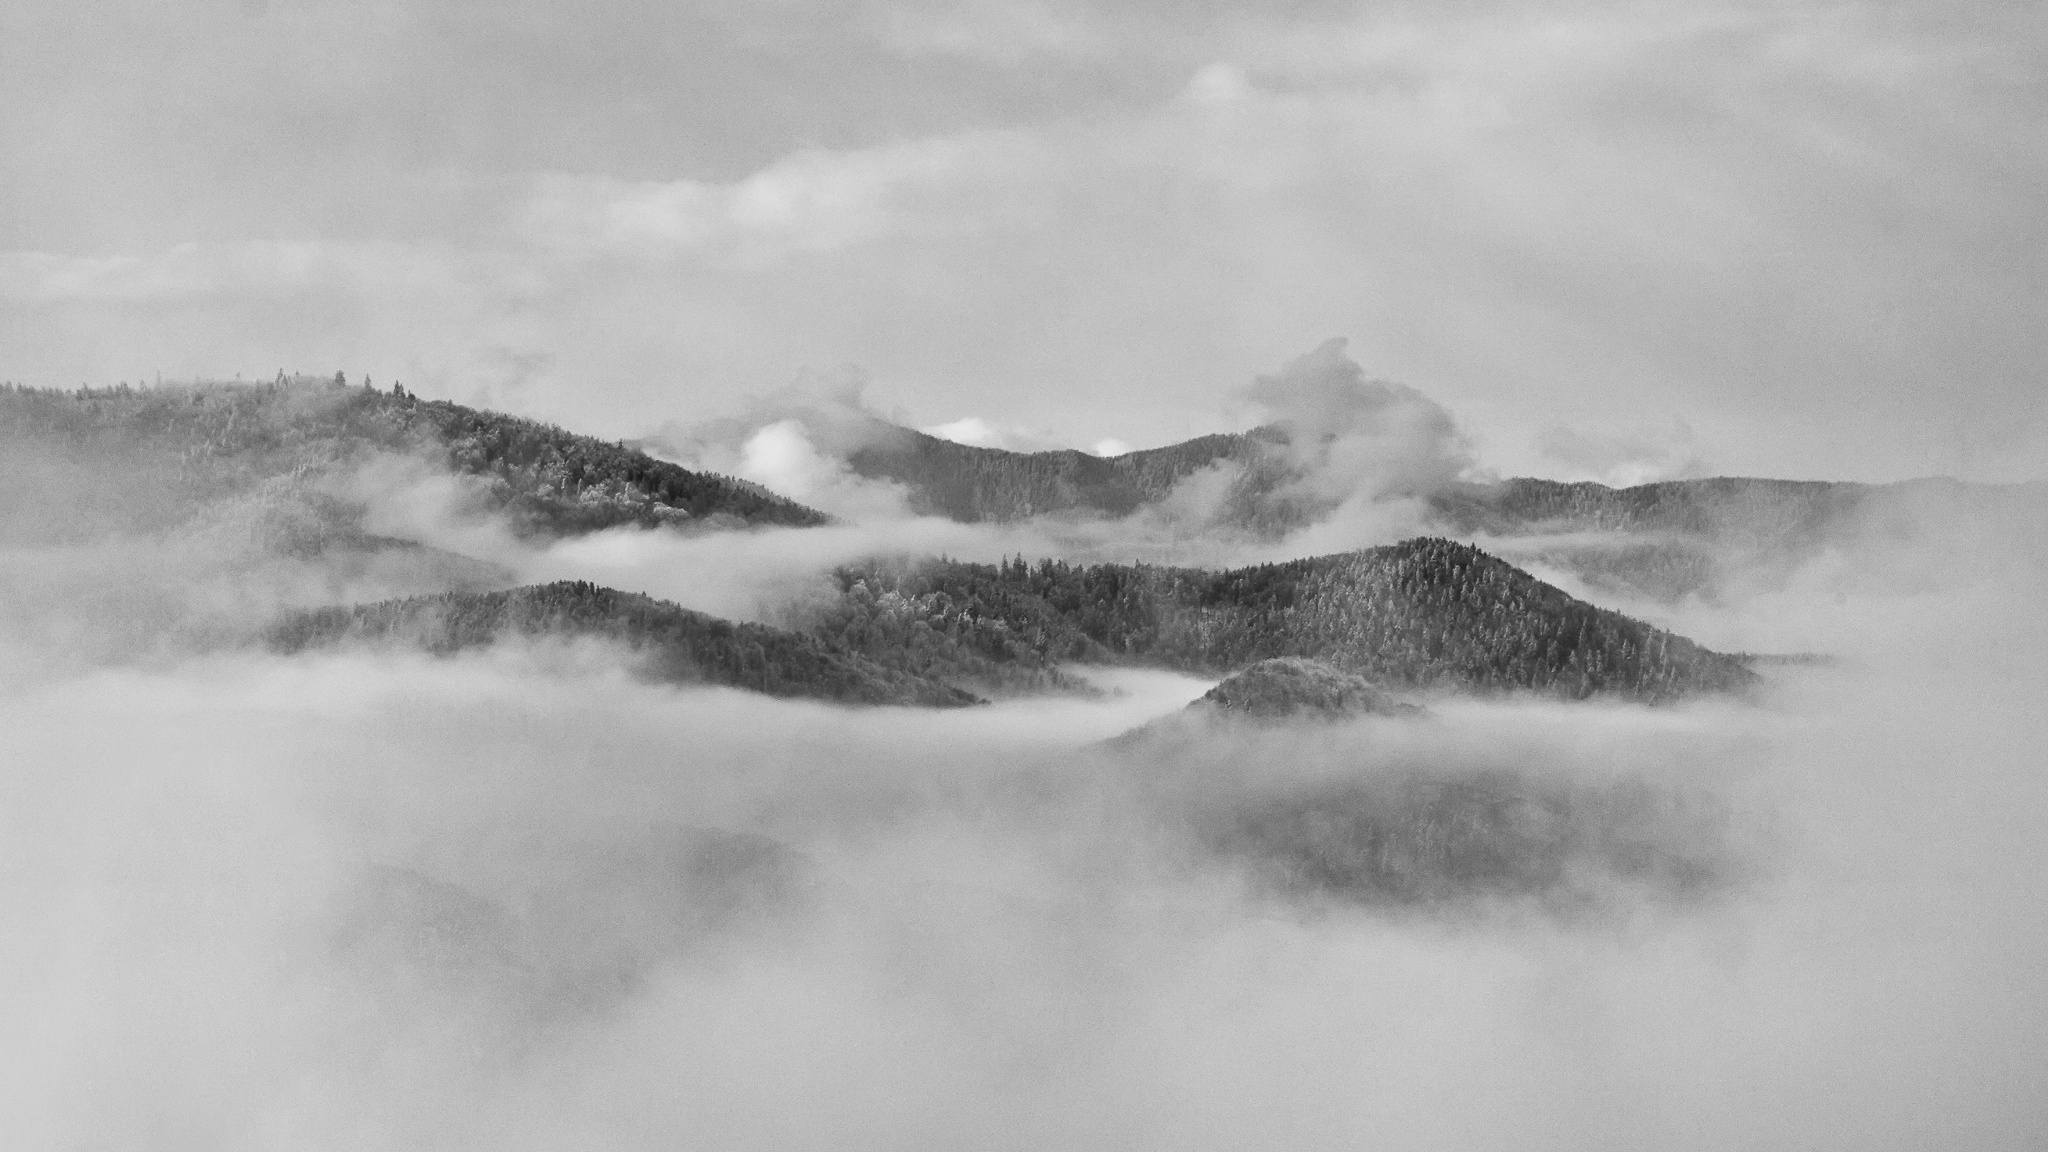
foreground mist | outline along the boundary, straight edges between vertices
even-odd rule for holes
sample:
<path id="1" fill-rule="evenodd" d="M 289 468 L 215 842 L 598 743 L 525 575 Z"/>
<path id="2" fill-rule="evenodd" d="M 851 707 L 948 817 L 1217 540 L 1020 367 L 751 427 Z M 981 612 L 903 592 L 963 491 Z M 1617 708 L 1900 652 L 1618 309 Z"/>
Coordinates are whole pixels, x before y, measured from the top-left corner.
<path id="1" fill-rule="evenodd" d="M 1181 714 L 1208 682 L 1134 669 L 1083 671 L 1109 691 L 948 712 L 847 708 L 645 683 L 622 652 L 592 644 L 505 645 L 448 659 L 365 650 L 277 657 L 231 642 L 280 612 L 466 583 L 588 578 L 740 617 L 770 618 L 820 587 L 831 564 L 889 551 L 1094 556 L 1101 525 L 964 526 L 926 519 L 702 535 L 623 529 L 538 546 L 452 515 L 458 485 L 409 461 L 384 460 L 334 482 L 367 507 L 366 530 L 434 546 L 347 559 L 264 552 L 237 526 L 144 530 L 84 499 L 22 503 L 0 539 L 0 1143 L 32 1149 L 1328 1148 L 2027 1148 L 2048 1142 L 2048 904 L 2042 901 L 2048 549 L 2037 516 L 1875 537 L 1720 600 L 1622 606 L 1720 648 L 1831 653 L 1835 663 L 1767 667 L 1756 694 L 1659 707 L 1432 696 L 1418 713 L 1282 725 L 1197 723 Z M 94 494 L 57 456 L 35 490 Z"/>
<path id="2" fill-rule="evenodd" d="M 460 659 L 215 657 L 6 687 L 0 1030 L 10 1037 L 0 1095 L 13 1146 L 50 1148 L 1327 1147 L 2026 1147 L 2045 1135 L 2048 917 L 2039 898 L 2043 678 L 2019 652 L 1933 666 L 1802 670 L 1779 679 L 1764 704 L 1660 708 L 1436 701 L 1429 716 L 1219 736 L 1197 758 L 1099 742 L 1178 709 L 1207 685 L 1160 673 L 1099 674 L 1123 694 L 940 714 L 840 708 L 636 684 L 600 649 L 546 648 Z M 1218 818 L 1397 774 L 1604 795 L 1622 786 L 1688 813 L 1685 852 L 1718 865 L 1711 882 L 1681 892 L 1598 875 L 1573 877 L 1574 899 L 1470 886 L 1399 901 L 1289 882 L 1244 841 L 1218 842 Z"/>

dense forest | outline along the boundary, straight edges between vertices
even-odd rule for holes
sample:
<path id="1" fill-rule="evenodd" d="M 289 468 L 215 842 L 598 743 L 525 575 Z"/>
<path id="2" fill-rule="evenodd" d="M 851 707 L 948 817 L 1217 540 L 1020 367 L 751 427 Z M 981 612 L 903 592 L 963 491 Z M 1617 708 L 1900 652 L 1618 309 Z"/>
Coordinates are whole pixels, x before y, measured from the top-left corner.
<path id="1" fill-rule="evenodd" d="M 350 642 L 397 644 L 443 655 L 522 637 L 597 638 L 621 644 L 639 654 L 645 674 L 664 682 L 720 684 L 786 697 L 807 697 L 862 704 L 912 704 L 953 708 L 978 702 L 968 693 L 836 648 L 817 637 L 750 623 L 735 624 L 649 597 L 576 581 L 490 592 L 459 592 L 304 612 L 275 625 L 268 638 L 272 648 L 285 653 Z"/>
<path id="2" fill-rule="evenodd" d="M 944 679 L 994 663 L 1044 668 L 1068 659 L 1144 663 L 1220 675 L 1272 657 L 1305 656 L 1392 686 L 1528 689 L 1576 699 L 1602 692 L 1651 701 L 1747 685 L 1753 677 L 1742 663 L 1627 617 L 1582 602 L 1475 548 L 1444 539 L 1419 539 L 1388 547 L 1220 572 L 1141 565 L 1072 565 L 1056 561 L 873 563 L 838 570 L 840 596 L 811 622 L 813 631 L 844 648 L 911 671 Z"/>
<path id="3" fill-rule="evenodd" d="M 349 386 L 339 372 L 331 382 L 282 377 L 270 383 L 58 390 L 0 387 L 0 437 L 55 447 L 81 460 L 97 456 L 144 462 L 191 504 L 243 492 L 265 482 L 314 476 L 362 461 L 376 451 L 412 455 L 480 479 L 482 499 L 522 533 L 572 534 L 629 524 L 779 525 L 804 526 L 825 523 L 824 515 L 739 479 L 684 469 L 632 449 L 525 419 L 412 396 L 399 387 Z"/>

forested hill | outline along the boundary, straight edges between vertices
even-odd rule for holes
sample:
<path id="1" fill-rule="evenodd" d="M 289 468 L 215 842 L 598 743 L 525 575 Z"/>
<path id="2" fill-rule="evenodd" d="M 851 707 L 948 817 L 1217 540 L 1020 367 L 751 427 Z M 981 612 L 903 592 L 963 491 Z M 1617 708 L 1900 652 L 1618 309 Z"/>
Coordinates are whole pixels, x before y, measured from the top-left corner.
<path id="1" fill-rule="evenodd" d="M 947 561 L 853 566 L 837 572 L 841 595 L 812 625 L 840 648 L 942 679 L 954 669 L 987 662 L 1036 663 L 1076 660 L 1135 662 L 1221 675 L 1273 657 L 1305 656 L 1392 686 L 1532 690 L 1576 699 L 1602 693 L 1643 700 L 1668 700 L 1693 692 L 1741 688 L 1755 679 L 1741 662 L 1636 620 L 1585 603 L 1476 548 L 1443 539 L 1418 539 L 1387 547 L 1220 572 L 1141 565 L 973 564 Z"/>
<path id="2" fill-rule="evenodd" d="M 782 697 L 806 697 L 853 703 L 957 707 L 978 702 L 969 693 L 836 649 L 818 637 L 750 623 L 732 623 L 639 594 L 627 593 L 579 581 L 477 593 L 449 593 L 301 613 L 275 626 L 268 637 L 272 647 L 286 653 L 352 642 L 398 645 L 444 655 L 519 638 L 598 638 L 624 645 L 642 656 L 645 673 L 662 682 L 731 685 Z"/>
<path id="3" fill-rule="evenodd" d="M 855 472 L 867 478 L 892 480 L 908 487 L 914 510 L 966 522 L 1003 521 L 1077 509 L 1120 517 L 1165 497 L 1179 481 L 1220 461 L 1251 461 L 1262 458 L 1262 447 L 1273 435 L 1266 431 L 1211 435 L 1160 448 L 1102 457 L 1071 449 L 1028 453 L 964 445 L 875 420 L 846 458 Z"/>
<path id="4" fill-rule="evenodd" d="M 1282 657 L 1257 662 L 1222 681 L 1188 706 L 1186 712 L 1201 716 L 1269 720 L 1302 717 L 1337 719 L 1360 716 L 1421 716 L 1421 708 L 1401 701 L 1368 678 L 1336 669 L 1323 662 L 1299 657 Z"/>
<path id="5" fill-rule="evenodd" d="M 298 478 L 357 463 L 380 451 L 417 455 L 482 480 L 483 500 L 524 533 L 572 534 L 627 524 L 781 525 L 806 526 L 825 523 L 825 515 L 736 478 L 688 470 L 629 448 L 522 418 L 342 382 L 339 373 L 334 381 L 282 380 L 264 384 L 228 384 L 66 391 L 0 387 L 0 439 L 56 446 L 82 458 L 149 458 L 191 502 L 232 494 L 281 477 Z"/>

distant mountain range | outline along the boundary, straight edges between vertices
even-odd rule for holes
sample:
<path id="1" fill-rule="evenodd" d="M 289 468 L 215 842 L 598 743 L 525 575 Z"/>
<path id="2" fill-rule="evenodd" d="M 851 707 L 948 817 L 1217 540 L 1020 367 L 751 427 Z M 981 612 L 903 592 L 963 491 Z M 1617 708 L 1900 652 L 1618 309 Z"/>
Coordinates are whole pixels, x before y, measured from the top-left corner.
<path id="1" fill-rule="evenodd" d="M 1485 541 L 1520 560 L 1558 567 L 1596 588 L 1667 602 L 1690 595 L 1713 596 L 1731 576 L 1773 578 L 1828 548 L 1852 546 L 1875 535 L 1900 539 L 1948 517 L 1998 511 L 2010 505 L 2014 488 L 1931 479 L 1886 484 L 1717 477 L 1619 487 L 1521 477 L 1492 483 L 1452 482 L 1405 494 L 1420 499 L 1427 526 L 1444 534 Z M 1108 458 L 1069 449 L 1027 453 L 959 444 L 869 418 L 852 429 L 836 429 L 850 467 L 860 476 L 902 484 L 913 510 L 965 522 L 1012 521 L 1046 514 L 1077 513 L 1120 518 L 1161 502 L 1197 473 L 1217 472 L 1222 496 L 1211 511 L 1218 526 L 1276 538 L 1332 512 L 1341 498 L 1305 481 L 1303 455 L 1279 426 L 1210 436 Z"/>

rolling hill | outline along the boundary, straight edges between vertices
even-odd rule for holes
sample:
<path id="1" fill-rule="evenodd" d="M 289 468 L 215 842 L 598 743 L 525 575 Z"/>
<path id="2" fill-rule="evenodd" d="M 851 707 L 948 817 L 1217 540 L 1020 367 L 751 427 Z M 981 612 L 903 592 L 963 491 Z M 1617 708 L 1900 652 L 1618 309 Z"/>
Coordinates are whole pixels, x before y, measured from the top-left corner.
<path id="1" fill-rule="evenodd" d="M 303 612 L 274 625 L 267 638 L 272 649 L 287 654 L 348 643 L 418 648 L 441 656 L 519 639 L 599 639 L 619 643 L 641 656 L 641 670 L 650 678 L 664 683 L 725 685 L 785 697 L 805 697 L 851 703 L 959 707 L 979 702 L 964 691 L 838 649 L 814 636 L 748 623 L 736 624 L 648 597 L 578 581 L 487 592 L 458 592 Z"/>

